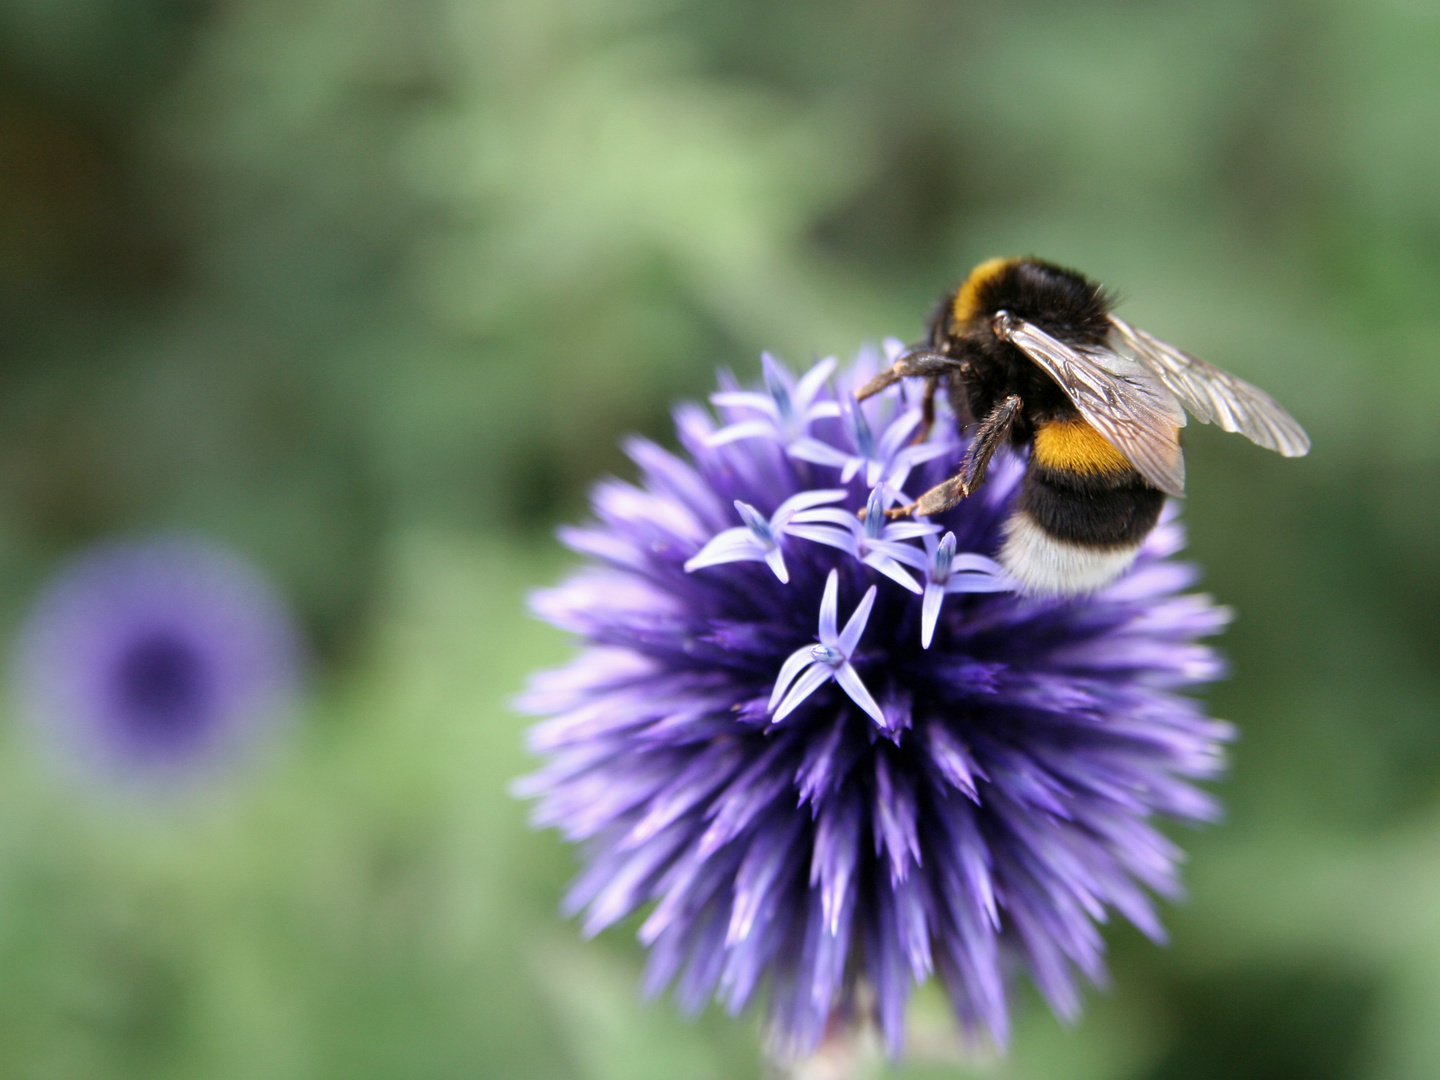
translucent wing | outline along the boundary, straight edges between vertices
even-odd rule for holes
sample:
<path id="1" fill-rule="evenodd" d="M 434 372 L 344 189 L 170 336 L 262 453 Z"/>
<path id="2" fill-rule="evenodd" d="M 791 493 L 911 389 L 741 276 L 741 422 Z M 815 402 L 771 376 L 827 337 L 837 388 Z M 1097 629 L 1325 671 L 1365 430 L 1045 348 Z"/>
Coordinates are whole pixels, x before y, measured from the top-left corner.
<path id="1" fill-rule="evenodd" d="M 1299 424 L 1273 399 L 1255 386 L 1166 343 L 1112 315 L 1114 330 L 1111 341 L 1154 372 L 1162 382 L 1196 418 L 1205 423 L 1217 423 L 1224 431 L 1241 433 L 1257 444 L 1288 457 L 1302 456 L 1310 450 L 1310 440 Z"/>
<path id="2" fill-rule="evenodd" d="M 997 335 L 1019 347 L 1061 387 L 1084 419 L 1128 458 L 1138 472 L 1155 488 L 1175 496 L 1184 495 L 1184 463 L 1177 436 L 1186 419 L 1175 397 L 1149 367 L 1105 349 L 1083 349 L 1062 342 L 1034 325 L 1003 311 L 996 315 L 994 325 Z"/>

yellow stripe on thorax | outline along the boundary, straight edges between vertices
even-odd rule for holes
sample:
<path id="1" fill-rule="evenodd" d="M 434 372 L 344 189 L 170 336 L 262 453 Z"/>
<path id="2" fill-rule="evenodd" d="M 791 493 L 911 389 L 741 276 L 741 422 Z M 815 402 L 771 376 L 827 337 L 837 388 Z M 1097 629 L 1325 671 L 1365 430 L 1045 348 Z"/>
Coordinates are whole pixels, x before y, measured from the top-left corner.
<path id="1" fill-rule="evenodd" d="M 1077 420 L 1053 421 L 1039 425 L 1034 436 L 1032 457 L 1039 464 L 1053 469 L 1086 474 L 1115 474 L 1132 468 L 1130 461 L 1092 426 L 1084 421 Z"/>
<path id="2" fill-rule="evenodd" d="M 952 332 L 961 333 L 973 317 L 979 313 L 979 291 L 987 284 L 1019 260 L 1014 258 L 992 258 L 977 265 L 957 290 L 952 305 Z"/>

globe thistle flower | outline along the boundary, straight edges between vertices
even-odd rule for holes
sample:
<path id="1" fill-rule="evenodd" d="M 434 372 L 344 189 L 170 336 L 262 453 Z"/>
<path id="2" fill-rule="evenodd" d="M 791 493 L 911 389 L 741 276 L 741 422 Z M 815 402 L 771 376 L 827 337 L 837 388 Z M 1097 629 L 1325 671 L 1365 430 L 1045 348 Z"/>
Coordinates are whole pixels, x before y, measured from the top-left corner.
<path id="1" fill-rule="evenodd" d="M 1015 456 L 997 460 L 982 491 L 933 520 L 882 525 L 881 507 L 946 478 L 965 449 L 952 417 L 942 414 L 925 441 L 913 446 L 921 411 L 900 386 L 858 405 L 851 393 L 877 370 L 875 351 L 832 379 L 829 361 L 797 380 L 767 361 L 767 385 L 805 388 L 806 423 L 782 433 L 758 395 L 718 394 L 719 422 L 698 406 L 681 406 L 675 418 L 688 461 L 642 439 L 627 445 L 642 474 L 638 486 L 608 479 L 594 493 L 595 522 L 560 534 L 588 563 L 532 600 L 535 612 L 584 642 L 574 661 L 534 678 L 519 707 L 543 719 L 528 739 L 545 763 L 516 789 L 535 800 L 534 821 L 581 845 L 585 866 L 563 902 L 590 935 L 649 905 L 638 935 L 649 951 L 646 991 L 672 986 L 686 1011 L 716 999 L 735 1012 L 763 993 L 776 1046 L 786 1056 L 810 1053 L 835 1026 L 874 1017 L 892 1054 L 902 1050 L 906 1004 L 916 984 L 939 977 L 965 1030 L 1006 1042 L 1009 984 L 1026 973 L 1061 1017 L 1077 1015 L 1080 982 L 1104 977 L 1101 925 L 1115 912 L 1158 941 L 1164 937 L 1151 896 L 1176 896 L 1178 849 L 1157 830 L 1157 820 L 1209 821 L 1218 808 L 1193 782 L 1217 775 L 1231 731 L 1179 692 L 1221 675 L 1218 657 L 1197 640 L 1221 629 L 1228 616 L 1204 597 L 1184 594 L 1196 572 L 1170 558 L 1183 542 L 1177 521 L 1162 522 L 1127 575 L 1099 593 L 1066 600 L 1019 595 L 992 558 L 1024 468 Z M 740 533 L 729 559 L 711 557 Z"/>
<path id="2" fill-rule="evenodd" d="M 301 650 L 297 633 L 277 595 L 251 565 L 226 549 L 200 539 L 171 537 L 105 543 L 66 564 L 39 598 L 19 634 L 14 674 L 23 713 L 70 767 L 128 785 L 169 790 L 231 761 L 282 716 L 298 688 Z"/>

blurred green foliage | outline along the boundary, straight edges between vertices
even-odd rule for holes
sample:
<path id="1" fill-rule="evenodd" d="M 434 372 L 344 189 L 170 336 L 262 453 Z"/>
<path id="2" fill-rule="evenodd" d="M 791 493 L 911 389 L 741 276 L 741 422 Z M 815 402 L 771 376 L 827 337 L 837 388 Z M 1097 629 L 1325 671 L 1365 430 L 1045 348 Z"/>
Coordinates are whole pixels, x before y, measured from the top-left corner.
<path id="1" fill-rule="evenodd" d="M 527 766 L 506 697 L 565 644 L 522 614 L 523 589 L 560 571 L 548 526 L 580 515 L 589 481 L 624 466 L 615 442 L 628 429 L 666 438 L 670 402 L 705 393 L 719 364 L 753 376 L 761 347 L 799 362 L 891 333 L 912 338 L 934 298 L 981 257 L 1025 252 L 1076 265 L 1121 290 L 1126 317 L 1272 389 L 1312 431 L 1315 453 L 1287 463 L 1209 429 L 1189 429 L 1191 550 L 1240 619 L 1224 643 L 1237 673 L 1211 700 L 1241 728 L 1225 826 L 1190 837 L 1192 899 L 1170 912 L 1169 950 L 1114 933 L 1115 986 L 1072 1033 L 1029 1007 L 1012 1058 L 973 1061 L 963 1075 L 1076 1080 L 1423 1078 L 1440 1071 L 1440 423 L 1440 9 L 1430 0 L 821 3 L 805 0 L 0 0 L 0 619 L 11 627 L 57 557 L 113 532 L 179 526 L 229 538 L 279 577 L 320 645 L 323 678 L 297 745 L 201 805 L 119 812 L 50 778 L 13 724 L 0 740 L 0 1075 L 25 1080 L 140 1077 L 743 1077 L 757 1074 L 754 1025 L 709 1015 L 693 1026 L 634 997 L 639 954 L 621 932 L 585 945 L 553 912 L 572 858 L 550 837 L 529 834 L 504 785 Z M 956 1075 L 922 1038 L 907 1076 Z"/>

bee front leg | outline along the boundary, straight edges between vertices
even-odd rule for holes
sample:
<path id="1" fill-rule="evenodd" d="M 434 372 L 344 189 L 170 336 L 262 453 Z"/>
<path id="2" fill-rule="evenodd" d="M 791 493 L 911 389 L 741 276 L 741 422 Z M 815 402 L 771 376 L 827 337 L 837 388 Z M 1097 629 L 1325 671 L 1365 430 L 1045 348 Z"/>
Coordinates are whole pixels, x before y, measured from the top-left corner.
<path id="1" fill-rule="evenodd" d="M 1017 395 L 1010 395 L 997 404 L 980 424 L 962 462 L 957 475 L 924 493 L 916 503 L 887 511 L 887 516 L 894 518 L 912 514 L 924 516 L 943 512 L 974 492 L 982 484 L 990 460 L 1009 434 L 1011 427 L 1023 408 L 1023 401 Z"/>
<path id="2" fill-rule="evenodd" d="M 960 369 L 963 363 L 941 353 L 925 349 L 915 349 L 900 355 L 889 369 L 878 374 L 853 393 L 857 401 L 863 401 L 905 377 L 922 377 L 936 379 L 940 376 Z M 933 395 L 927 387 L 927 393 L 933 404 Z"/>

